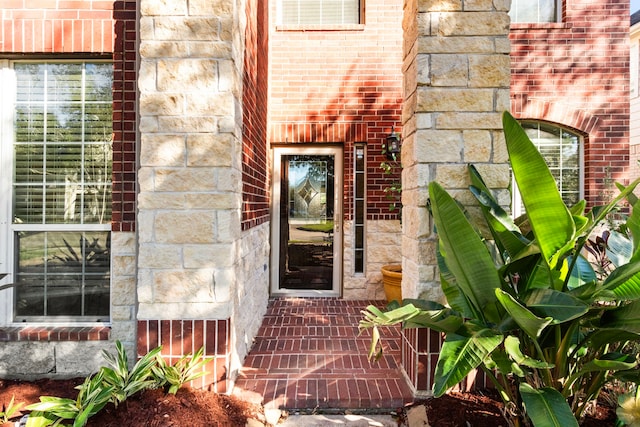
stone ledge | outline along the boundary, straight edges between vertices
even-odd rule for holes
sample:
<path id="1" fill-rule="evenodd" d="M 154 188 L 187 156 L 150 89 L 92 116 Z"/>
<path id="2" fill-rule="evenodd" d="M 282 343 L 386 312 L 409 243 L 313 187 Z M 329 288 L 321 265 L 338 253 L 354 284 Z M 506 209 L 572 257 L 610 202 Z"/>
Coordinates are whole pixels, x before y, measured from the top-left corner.
<path id="1" fill-rule="evenodd" d="M 104 341 L 110 339 L 111 331 L 110 327 L 103 326 L 89 327 L 36 327 L 29 326 L 25 327 L 10 327 L 0 328 L 0 342 L 25 341 Z"/>

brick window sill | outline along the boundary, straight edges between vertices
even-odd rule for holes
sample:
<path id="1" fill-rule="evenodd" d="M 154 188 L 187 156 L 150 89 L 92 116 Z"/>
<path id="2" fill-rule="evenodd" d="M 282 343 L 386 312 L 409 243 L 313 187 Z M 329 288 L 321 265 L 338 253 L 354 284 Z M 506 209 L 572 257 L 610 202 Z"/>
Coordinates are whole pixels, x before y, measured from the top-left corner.
<path id="1" fill-rule="evenodd" d="M 509 26 L 511 31 L 551 30 L 560 30 L 571 29 L 572 25 L 569 23 L 513 23 Z"/>
<path id="2" fill-rule="evenodd" d="M 100 341 L 109 340 L 110 336 L 111 328 L 106 326 L 80 327 L 45 327 L 28 326 L 24 327 L 6 327 L 0 328 L 0 342 L 8 342 L 41 341 L 45 342 L 52 341 L 70 341 L 74 342 L 87 341 Z"/>

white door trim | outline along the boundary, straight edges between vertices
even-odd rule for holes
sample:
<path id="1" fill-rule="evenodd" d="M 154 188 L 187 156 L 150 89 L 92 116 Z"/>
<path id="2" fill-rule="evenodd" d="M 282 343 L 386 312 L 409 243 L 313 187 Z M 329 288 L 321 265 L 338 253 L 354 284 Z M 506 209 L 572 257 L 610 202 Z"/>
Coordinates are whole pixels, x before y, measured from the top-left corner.
<path id="1" fill-rule="evenodd" d="M 275 296 L 328 297 L 339 297 L 342 293 L 343 249 L 343 232 L 342 228 L 343 210 L 343 148 L 338 146 L 322 146 L 297 145 L 293 146 L 282 146 L 273 148 L 272 194 L 271 209 L 271 262 L 270 293 Z M 288 155 L 333 155 L 335 160 L 334 167 L 334 208 L 333 259 L 333 281 L 331 290 L 314 290 L 280 289 L 279 285 L 280 241 L 280 214 L 281 188 L 280 183 L 282 175 L 282 157 Z"/>

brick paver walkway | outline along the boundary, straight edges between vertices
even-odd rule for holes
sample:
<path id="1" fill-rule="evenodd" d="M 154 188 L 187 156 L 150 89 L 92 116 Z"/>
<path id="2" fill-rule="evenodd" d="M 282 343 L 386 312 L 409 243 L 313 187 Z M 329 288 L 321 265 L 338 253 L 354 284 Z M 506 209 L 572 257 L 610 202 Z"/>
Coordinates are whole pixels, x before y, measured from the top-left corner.
<path id="1" fill-rule="evenodd" d="M 383 331 L 385 350 L 383 358 L 378 361 L 370 362 L 367 357 L 370 340 L 369 332 L 358 337 L 358 323 L 362 317 L 361 310 L 370 304 L 383 305 L 381 301 L 357 301 L 334 298 L 281 298 L 270 300 L 268 310 L 253 346 L 236 381 L 234 393 L 244 399 L 270 407 L 286 409 L 394 409 L 412 401 L 413 396 L 399 368 L 400 352 L 400 328 L 388 328 Z"/>

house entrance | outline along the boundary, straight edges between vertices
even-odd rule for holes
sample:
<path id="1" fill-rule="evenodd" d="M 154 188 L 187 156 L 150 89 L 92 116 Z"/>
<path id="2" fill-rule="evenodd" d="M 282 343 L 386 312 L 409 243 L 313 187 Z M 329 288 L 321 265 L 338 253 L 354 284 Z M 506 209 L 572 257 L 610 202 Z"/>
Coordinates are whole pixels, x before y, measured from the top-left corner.
<path id="1" fill-rule="evenodd" d="M 287 146 L 274 148 L 273 183 L 273 200 L 271 266 L 271 293 L 275 295 L 318 296 L 339 296 L 342 270 L 342 151 L 340 147 Z"/>

